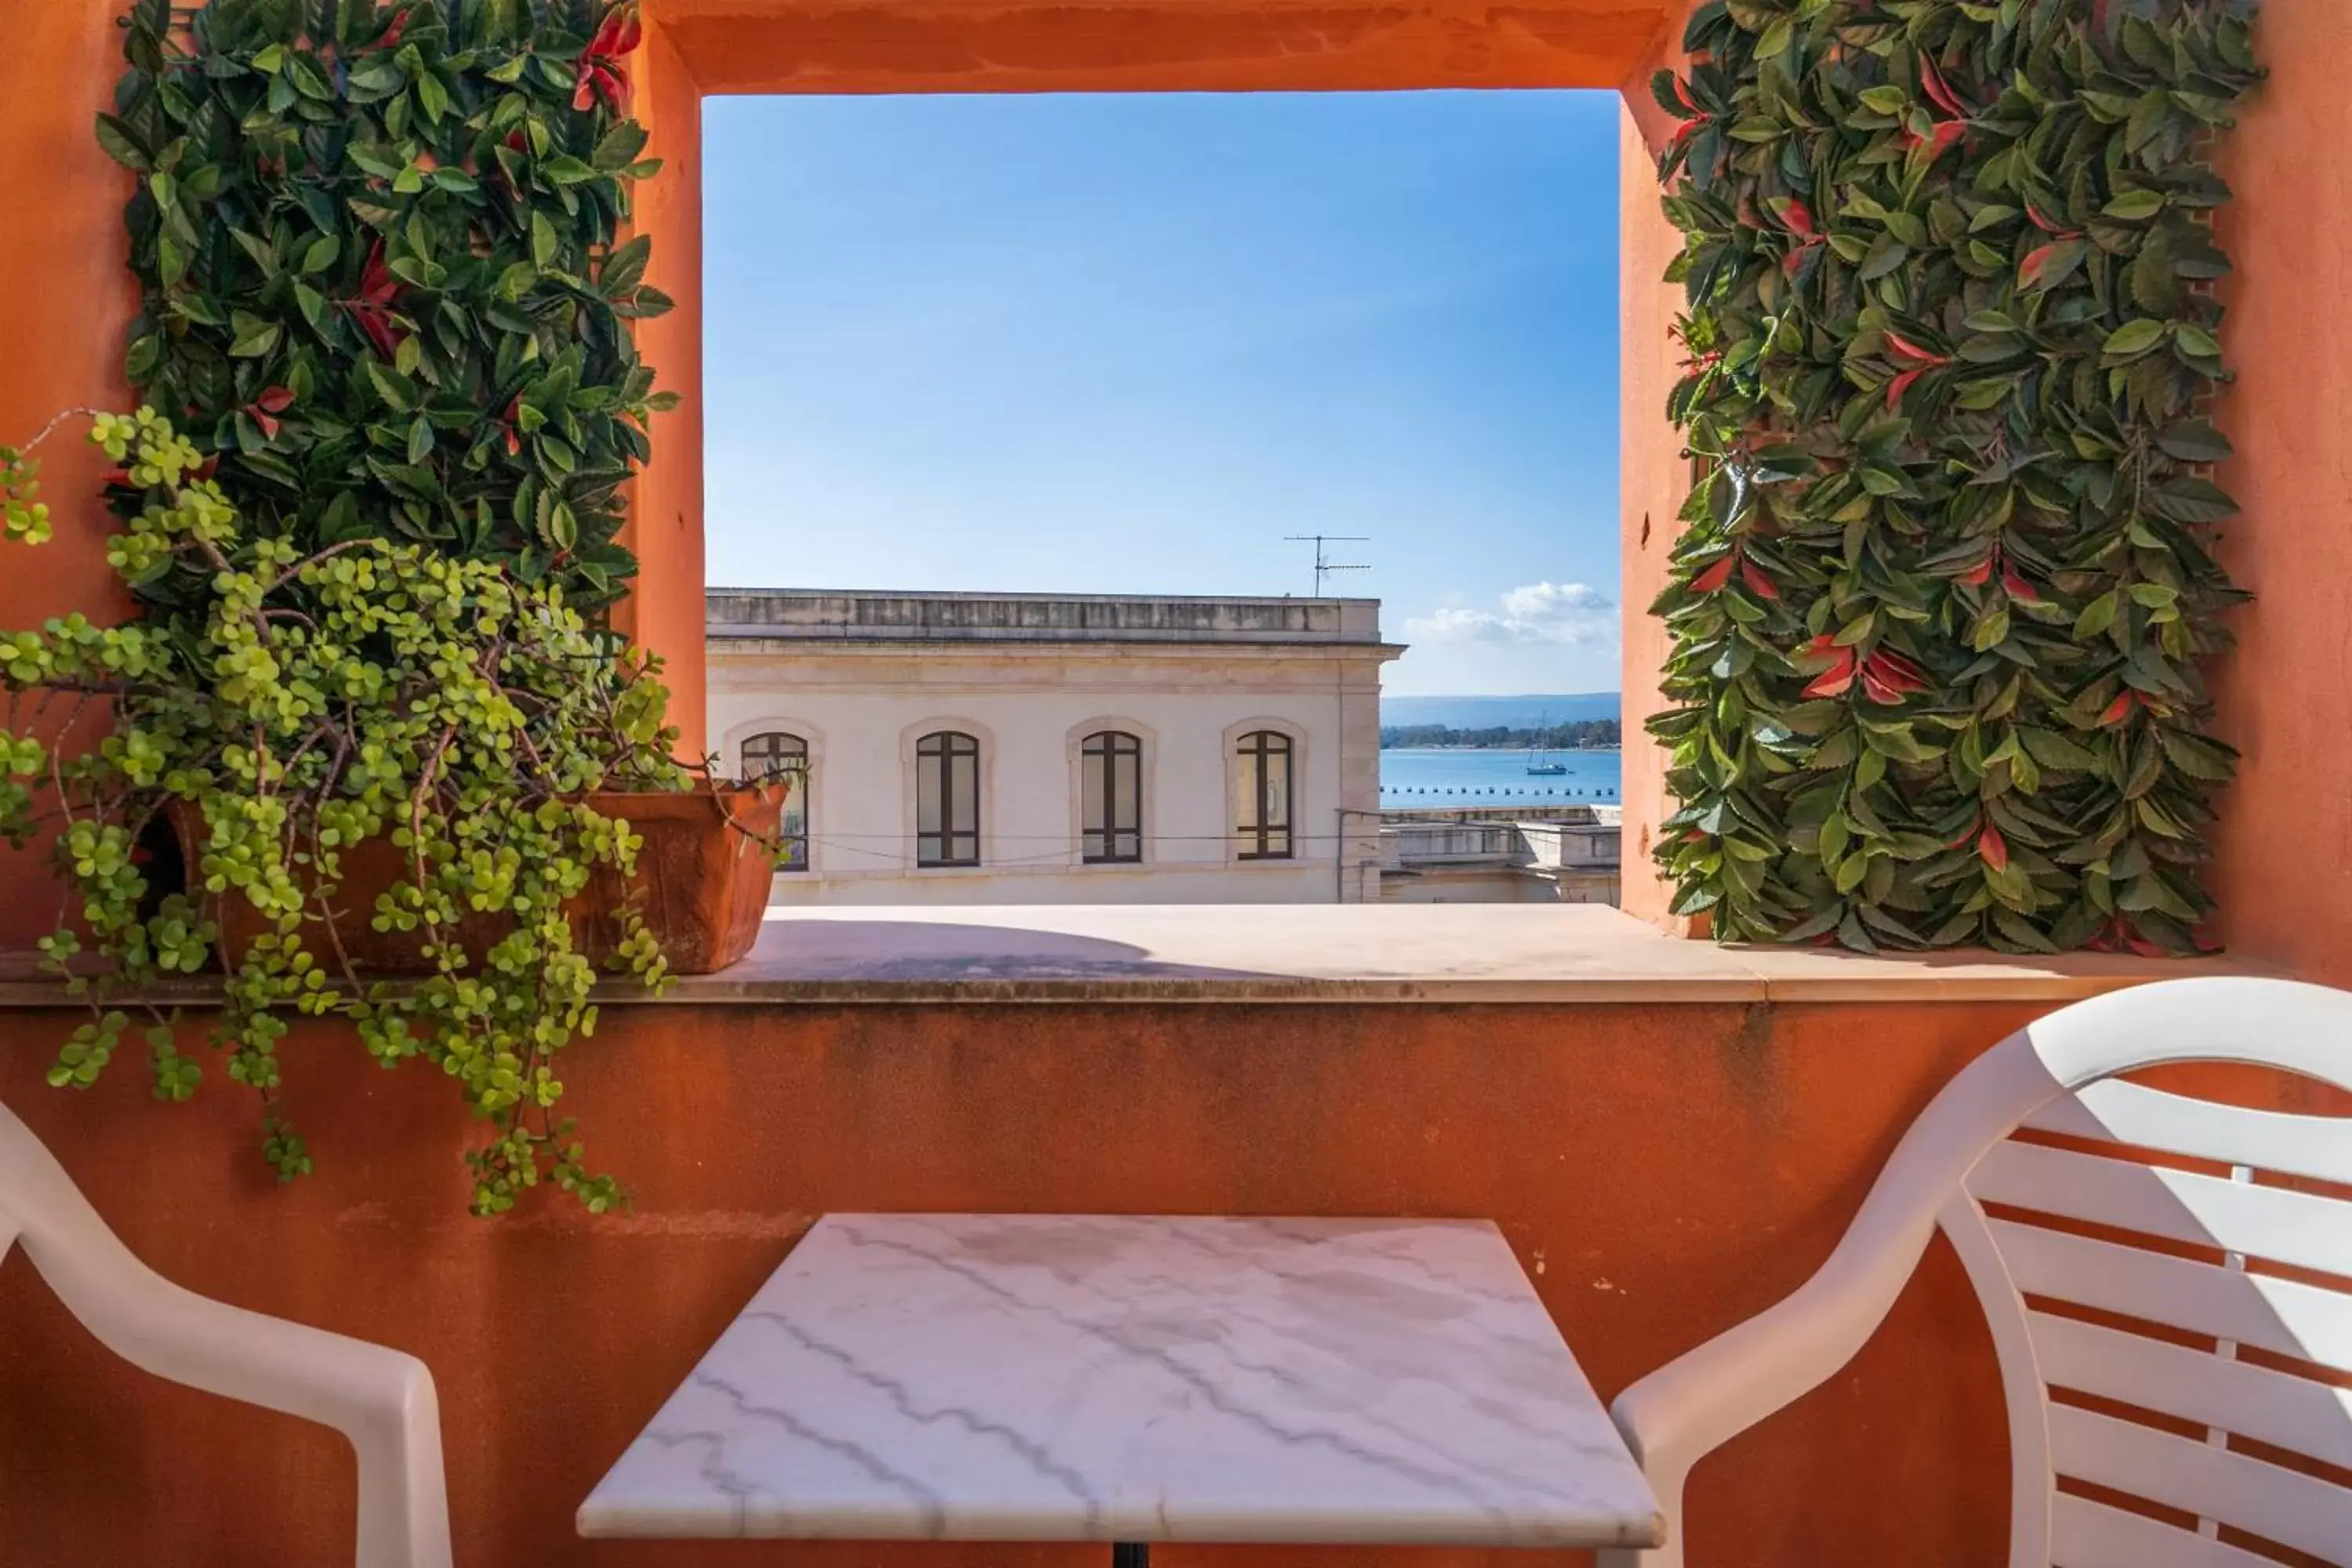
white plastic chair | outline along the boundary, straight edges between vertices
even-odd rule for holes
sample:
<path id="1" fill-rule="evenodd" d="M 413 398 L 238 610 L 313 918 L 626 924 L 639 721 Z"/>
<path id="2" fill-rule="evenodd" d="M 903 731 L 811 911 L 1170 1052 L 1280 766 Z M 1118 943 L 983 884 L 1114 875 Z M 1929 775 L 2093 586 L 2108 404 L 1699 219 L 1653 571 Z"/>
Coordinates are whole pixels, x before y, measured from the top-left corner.
<path id="1" fill-rule="evenodd" d="M 1885 1318 L 1939 1224 L 1960 1256 L 1990 1321 L 2010 1411 L 2012 1492 L 2010 1568 L 2278 1568 L 2277 1560 L 2222 1542 L 2222 1524 L 2337 1564 L 2352 1564 L 2352 1489 L 2252 1455 L 2238 1437 L 2352 1469 L 2352 1391 L 2237 1358 L 2242 1345 L 2340 1373 L 2352 1371 L 2352 1202 L 2291 1190 L 2255 1173 L 2352 1185 L 2352 1120 L 2238 1109 L 2114 1079 L 2141 1068 L 2190 1060 L 2279 1068 L 2352 1091 L 2352 994 L 2281 981 L 2217 978 L 2161 982 L 2074 1005 L 2010 1037 L 1959 1073 L 1908 1130 L 1831 1258 L 1791 1297 L 1632 1385 L 1612 1412 L 1661 1500 L 1670 1533 L 1662 1550 L 1601 1553 L 1601 1568 L 1680 1568 L 1685 1479 L 1698 1458 L 1821 1384 L 1848 1363 Z M 2053 1387 L 2113 1400 L 2203 1426 L 2204 1441 L 2050 1398 Z M 2195 1531 L 2056 1489 L 2062 1476 L 2198 1516 Z M 2094 1321 L 2065 1304 L 2185 1331 L 2210 1350 Z M 2084 1230 L 2189 1245 L 2210 1261 Z M 2226 1175 L 2200 1173 L 2164 1155 L 2229 1168 Z M 2070 1142 L 2013 1138 L 2021 1127 Z M 2285 1279 L 2263 1263 L 2307 1273 Z"/>
<path id="2" fill-rule="evenodd" d="M 72 1314 L 110 1349 L 146 1371 L 182 1384 L 332 1426 L 351 1440 L 358 1458 L 357 1568 L 450 1568 L 451 1553 L 436 1393 L 429 1371 L 417 1358 L 390 1349 L 216 1302 L 173 1285 L 140 1262 L 108 1227 L 45 1146 L 13 1113 L 0 1106 L 0 1258 L 16 1242 Z"/>

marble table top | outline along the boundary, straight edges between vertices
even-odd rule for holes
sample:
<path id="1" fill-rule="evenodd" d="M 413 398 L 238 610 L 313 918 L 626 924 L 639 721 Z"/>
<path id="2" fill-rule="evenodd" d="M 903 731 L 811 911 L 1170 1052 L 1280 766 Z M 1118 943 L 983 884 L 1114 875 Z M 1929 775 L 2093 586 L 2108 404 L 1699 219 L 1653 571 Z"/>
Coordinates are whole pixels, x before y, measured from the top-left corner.
<path id="1" fill-rule="evenodd" d="M 1500 1546 L 1655 1545 L 1662 1531 L 1657 1502 L 1497 1228 L 1475 1221 L 830 1215 L 814 1226 L 578 1510 L 583 1536 L 1398 1543 Z"/>

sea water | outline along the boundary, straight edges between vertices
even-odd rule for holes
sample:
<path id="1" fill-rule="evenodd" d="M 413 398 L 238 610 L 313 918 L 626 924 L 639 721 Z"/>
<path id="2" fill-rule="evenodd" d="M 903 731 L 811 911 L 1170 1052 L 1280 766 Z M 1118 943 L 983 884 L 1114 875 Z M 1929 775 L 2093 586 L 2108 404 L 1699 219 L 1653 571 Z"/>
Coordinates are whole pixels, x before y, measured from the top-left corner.
<path id="1" fill-rule="evenodd" d="M 1381 804 L 1384 808 L 1434 809 L 1465 806 L 1579 804 L 1621 804 L 1621 753 L 1617 751 L 1552 751 L 1547 759 L 1568 769 L 1563 775 L 1536 776 L 1526 772 L 1533 758 L 1526 751 L 1486 749 L 1400 749 L 1381 752 Z"/>

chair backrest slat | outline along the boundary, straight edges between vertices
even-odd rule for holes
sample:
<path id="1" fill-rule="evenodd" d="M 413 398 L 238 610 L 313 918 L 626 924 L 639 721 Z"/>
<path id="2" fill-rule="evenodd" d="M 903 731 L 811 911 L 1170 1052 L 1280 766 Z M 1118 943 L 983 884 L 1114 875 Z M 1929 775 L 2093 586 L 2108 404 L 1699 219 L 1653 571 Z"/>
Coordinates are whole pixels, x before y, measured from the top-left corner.
<path id="1" fill-rule="evenodd" d="M 2279 1568 L 2276 1561 L 2074 1494 L 2059 1493 L 2053 1500 L 2052 1538 L 2053 1560 L 2066 1568 Z"/>
<path id="2" fill-rule="evenodd" d="M 2053 1459 L 2060 1474 L 2151 1500 L 2253 1532 L 2266 1539 L 2340 1564 L 2352 1546 L 2352 1490 L 2229 1449 L 2073 1405 L 2053 1404 L 2048 1412 Z"/>
<path id="3" fill-rule="evenodd" d="M 2108 1077 L 2056 1095 L 1978 1155 L 1947 1227 L 1990 1240 L 1961 1249 L 1992 1322 L 2023 1340 L 2028 1353 L 2003 1355 L 2014 1433 L 2037 1457 L 2035 1476 L 2021 1476 L 2016 1531 L 2028 1561 L 2058 1568 L 2261 1568 L 2275 1559 L 2220 1540 L 2223 1526 L 2352 1568 L 2352 1489 L 2338 1483 L 2352 1466 L 2352 1392 L 2329 1377 L 2352 1367 L 2352 1119 L 2250 1110 Z M 2352 1056 L 2352 1023 L 2332 1001 L 2281 1036 L 2259 1009 L 2219 1018 L 2195 996 L 2194 1017 L 2139 1020 L 2141 1040 L 2179 1027 L 2194 1040 L 2242 1043 L 2234 1059 L 2340 1077 L 2338 1050 Z M 2059 1489 L 2070 1481 L 2106 1489 L 2097 1503 Z"/>
<path id="4" fill-rule="evenodd" d="M 2039 1369 L 2048 1384 L 2131 1404 L 2352 1469 L 2352 1391 L 2136 1333 L 2040 1311 L 2028 1311 L 2026 1321 Z"/>
<path id="5" fill-rule="evenodd" d="M 1988 1221 L 2017 1289 L 2228 1340 L 2352 1373 L 2352 1296 L 2294 1281 L 2241 1272 L 1995 1217 Z"/>
<path id="6" fill-rule="evenodd" d="M 2042 1131 L 2076 1135 L 2352 1185 L 2352 1143 L 2340 1119 L 2250 1110 L 2174 1094 L 2117 1079 L 2088 1084 L 2072 1096 L 2058 1096 L 2024 1123 Z"/>
<path id="7" fill-rule="evenodd" d="M 2340 1275 L 2352 1276 L 2352 1207 L 2336 1199 L 2060 1148 L 2006 1141 L 1990 1150 L 1972 1171 L 1967 1185 L 1978 1199 Z"/>

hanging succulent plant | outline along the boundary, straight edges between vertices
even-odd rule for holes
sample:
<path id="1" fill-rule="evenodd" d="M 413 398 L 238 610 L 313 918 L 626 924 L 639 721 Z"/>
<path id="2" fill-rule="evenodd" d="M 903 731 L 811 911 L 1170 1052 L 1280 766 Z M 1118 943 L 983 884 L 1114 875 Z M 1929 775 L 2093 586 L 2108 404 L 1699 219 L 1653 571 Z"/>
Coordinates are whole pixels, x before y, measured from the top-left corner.
<path id="1" fill-rule="evenodd" d="M 509 566 L 523 584 L 559 583 L 571 604 L 592 614 L 618 597 L 635 563 L 619 543 L 625 480 L 648 456 L 647 417 L 668 404 L 633 347 L 627 323 L 667 310 L 671 301 L 644 281 L 650 240 L 623 240 L 631 183 L 653 173 L 644 127 L 629 118 L 627 59 L 641 34 L 631 0 L 212 0 L 178 28 L 164 0 L 140 0 L 126 21 L 129 69 L 98 132 L 110 155 L 142 177 L 127 214 L 143 304 L 128 349 L 127 374 L 144 396 L 218 460 L 216 482 L 254 527 L 310 552 L 351 539 L 380 538 Z M 171 608 L 173 586 L 161 577 L 141 590 Z"/>
<path id="2" fill-rule="evenodd" d="M 1670 272 L 1690 301 L 1677 330 L 1689 356 L 1668 408 L 1697 464 L 1669 586 L 1655 604 L 1674 639 L 1654 733 L 1673 749 L 1668 784 L 1679 802 L 1658 852 L 1684 913 L 1706 913 L 1725 940 L 1838 941 L 1850 947 L 2192 950 L 2211 904 L 2196 874 L 2233 752 L 2214 738 L 2199 662 L 2226 643 L 2222 613 L 2240 597 L 2210 552 L 2217 527 L 2238 510 L 2207 473 L 2230 449 L 2207 416 L 2224 371 L 2211 281 L 2228 270 L 2209 223 L 2229 194 L 2210 158 L 2235 103 L 2258 79 L 2246 0 L 1710 0 L 1687 25 L 1688 73 L 1660 72 L 1653 91 L 1679 125 L 1661 160 L 1666 211 L 1686 239 Z"/>

